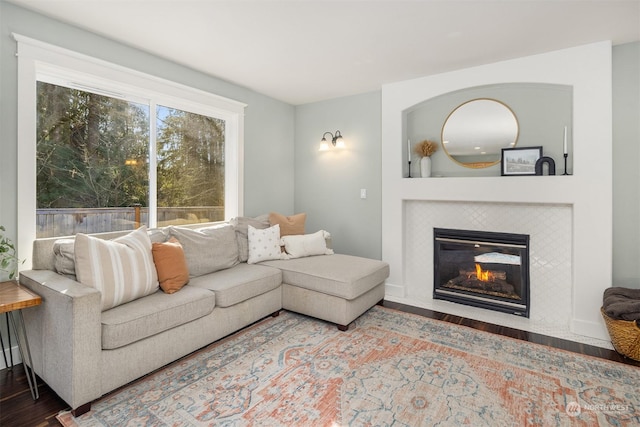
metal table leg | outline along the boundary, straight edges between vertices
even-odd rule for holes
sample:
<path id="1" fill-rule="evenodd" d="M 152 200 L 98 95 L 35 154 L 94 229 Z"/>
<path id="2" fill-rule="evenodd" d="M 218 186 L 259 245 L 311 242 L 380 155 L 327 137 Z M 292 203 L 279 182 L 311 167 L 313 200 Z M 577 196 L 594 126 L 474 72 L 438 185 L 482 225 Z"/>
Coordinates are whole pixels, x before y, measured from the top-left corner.
<path id="1" fill-rule="evenodd" d="M 33 366 L 28 340 L 21 309 L 12 312 L 13 316 L 12 318 L 14 331 L 23 363 L 24 369 L 26 374 L 33 400 L 39 399 L 39 396 L 36 375 Z M 23 342 L 24 344 L 24 350 L 23 347 Z"/>
<path id="2" fill-rule="evenodd" d="M 6 354 L 7 349 L 4 344 L 3 338 L 0 330 L 0 345 L 2 348 L 3 357 L 5 366 L 10 370 L 13 366 L 13 361 L 11 347 L 11 337 L 9 325 L 9 315 L 6 311 L 5 317 L 7 328 L 8 349 L 10 357 L 11 363 L 11 367 L 9 365 Z"/>

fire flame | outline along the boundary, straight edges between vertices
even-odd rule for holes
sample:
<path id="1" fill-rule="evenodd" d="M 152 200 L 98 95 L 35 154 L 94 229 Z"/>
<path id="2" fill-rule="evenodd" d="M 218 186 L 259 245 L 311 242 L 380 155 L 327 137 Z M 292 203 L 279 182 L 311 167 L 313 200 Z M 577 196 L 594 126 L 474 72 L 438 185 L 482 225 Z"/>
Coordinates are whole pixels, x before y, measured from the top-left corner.
<path id="1" fill-rule="evenodd" d="M 482 270 L 481 266 L 477 263 L 475 264 L 476 270 L 476 276 L 478 280 L 483 281 L 492 281 L 494 280 L 494 276 L 492 272 L 488 270 L 486 271 Z"/>

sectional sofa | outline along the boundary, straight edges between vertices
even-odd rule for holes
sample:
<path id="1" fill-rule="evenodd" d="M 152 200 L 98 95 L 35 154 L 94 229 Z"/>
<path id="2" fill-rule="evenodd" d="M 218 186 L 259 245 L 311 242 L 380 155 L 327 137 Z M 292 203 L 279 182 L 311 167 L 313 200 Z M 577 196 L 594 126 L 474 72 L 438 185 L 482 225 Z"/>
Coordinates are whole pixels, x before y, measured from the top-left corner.
<path id="1" fill-rule="evenodd" d="M 207 227 L 191 226 L 109 233 L 91 236 L 77 235 L 75 239 L 39 239 L 34 244 L 32 270 L 20 272 L 20 283 L 43 297 L 42 305 L 23 311 L 35 372 L 79 415 L 89 410 L 92 401 L 113 390 L 270 315 L 277 316 L 282 308 L 335 323 L 342 330 L 346 330 L 352 321 L 384 298 L 384 283 L 389 273 L 389 266 L 381 261 L 333 253 L 326 243 L 327 233 L 322 231 L 308 235 L 281 237 L 277 242 L 277 252 L 264 249 L 272 244 L 277 228 L 264 216 L 257 218 L 237 218 L 228 223 Z M 163 265 L 171 270 L 184 264 L 189 273 L 165 270 L 156 254 L 166 247 L 179 255 Z"/>

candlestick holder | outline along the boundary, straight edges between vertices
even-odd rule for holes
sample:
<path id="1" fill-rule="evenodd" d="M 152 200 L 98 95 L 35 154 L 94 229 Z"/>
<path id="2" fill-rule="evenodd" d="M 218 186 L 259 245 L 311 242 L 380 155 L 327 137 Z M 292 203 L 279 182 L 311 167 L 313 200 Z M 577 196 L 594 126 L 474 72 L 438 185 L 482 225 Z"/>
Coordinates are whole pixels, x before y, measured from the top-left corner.
<path id="1" fill-rule="evenodd" d="M 411 162 L 412 164 L 411 160 L 408 160 L 408 178 L 412 178 L 411 173 Z"/>
<path id="2" fill-rule="evenodd" d="M 567 163 L 568 153 L 564 153 L 564 171 L 563 175 L 569 175 L 567 171 Z"/>

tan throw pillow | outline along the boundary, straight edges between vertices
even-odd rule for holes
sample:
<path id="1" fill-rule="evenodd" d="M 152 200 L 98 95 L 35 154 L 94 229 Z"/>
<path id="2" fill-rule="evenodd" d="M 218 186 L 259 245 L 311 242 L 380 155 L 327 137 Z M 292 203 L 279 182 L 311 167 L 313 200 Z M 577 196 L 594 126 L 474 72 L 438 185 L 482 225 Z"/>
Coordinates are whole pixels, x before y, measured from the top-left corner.
<path id="1" fill-rule="evenodd" d="M 189 282 L 189 273 L 183 249 L 180 243 L 175 237 L 171 237 L 168 242 L 160 243 L 152 243 L 152 250 L 153 259 L 155 264 L 161 289 L 167 294 L 171 294 L 178 291 Z"/>
<path id="2" fill-rule="evenodd" d="M 280 236 L 295 235 L 300 235 L 304 234 L 305 230 L 306 213 L 302 213 L 289 216 L 285 216 L 277 213 L 269 213 L 269 221 L 271 226 L 278 224 L 280 227 Z"/>
<path id="3" fill-rule="evenodd" d="M 105 240 L 85 234 L 77 233 L 75 240 L 75 268 L 78 281 L 101 292 L 102 310 L 103 311 L 156 292 L 159 286 L 157 278 L 157 273 L 153 262 L 150 239 L 144 226 L 126 235 L 112 240 Z"/>

